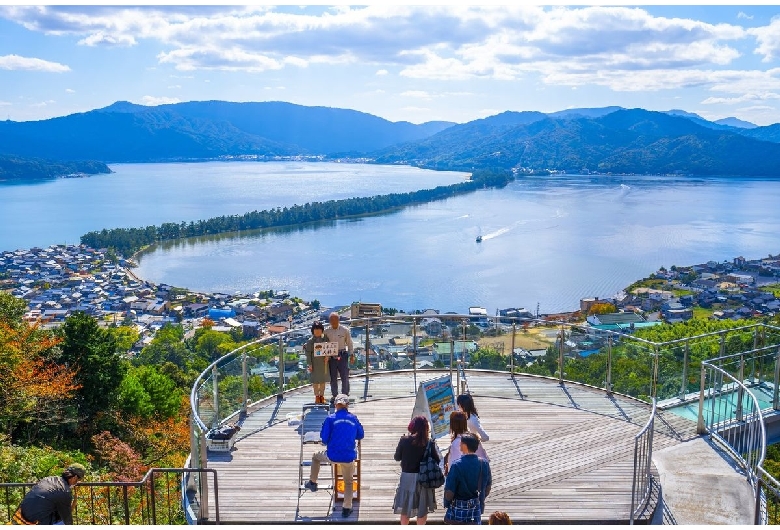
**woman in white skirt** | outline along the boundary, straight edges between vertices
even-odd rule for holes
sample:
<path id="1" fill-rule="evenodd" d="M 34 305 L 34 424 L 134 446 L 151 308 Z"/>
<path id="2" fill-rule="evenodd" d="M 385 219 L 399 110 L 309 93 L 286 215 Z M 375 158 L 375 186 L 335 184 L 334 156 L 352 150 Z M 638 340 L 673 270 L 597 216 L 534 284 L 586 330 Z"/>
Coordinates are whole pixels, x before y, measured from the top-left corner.
<path id="1" fill-rule="evenodd" d="M 395 452 L 394 459 L 401 462 L 401 474 L 399 484 L 396 491 L 393 508 L 395 514 L 400 514 L 400 524 L 405 525 L 409 524 L 410 519 L 416 517 L 418 526 L 426 524 L 428 514 L 436 510 L 435 489 L 421 487 L 417 481 L 421 461 L 429 441 L 429 425 L 427 419 L 422 416 L 414 416 L 408 426 L 409 434 L 400 438 Z M 438 453 L 435 449 L 432 455 L 437 462 L 441 459 Z M 436 448 L 435 443 L 432 448 Z"/>

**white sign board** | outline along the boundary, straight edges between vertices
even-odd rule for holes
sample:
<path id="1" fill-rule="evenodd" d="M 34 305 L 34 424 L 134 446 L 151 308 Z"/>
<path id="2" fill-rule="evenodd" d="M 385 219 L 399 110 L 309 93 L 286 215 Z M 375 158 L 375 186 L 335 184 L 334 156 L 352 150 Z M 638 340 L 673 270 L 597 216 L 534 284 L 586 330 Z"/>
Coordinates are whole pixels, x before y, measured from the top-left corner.
<path id="1" fill-rule="evenodd" d="M 314 343 L 314 357 L 333 356 L 338 356 L 338 342 L 323 342 L 321 343 Z"/>

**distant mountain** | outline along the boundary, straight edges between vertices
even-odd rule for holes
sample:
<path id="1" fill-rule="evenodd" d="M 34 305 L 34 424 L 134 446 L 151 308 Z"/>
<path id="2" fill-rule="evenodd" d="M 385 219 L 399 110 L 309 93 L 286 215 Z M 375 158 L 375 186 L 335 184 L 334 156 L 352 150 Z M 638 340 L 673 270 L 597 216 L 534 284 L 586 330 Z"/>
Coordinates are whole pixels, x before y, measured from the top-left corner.
<path id="1" fill-rule="evenodd" d="M 743 129 L 738 131 L 745 136 L 769 142 L 780 143 L 780 124 L 772 124 L 774 125 L 756 127 L 751 129 Z"/>
<path id="2" fill-rule="evenodd" d="M 35 122 L 0 122 L 0 153 L 31 157 L 43 157 L 60 160 L 72 160 L 95 159 L 107 162 L 133 162 L 212 158 L 227 154 L 274 154 L 283 155 L 296 154 L 300 151 L 292 146 L 286 146 L 243 132 L 227 122 L 217 122 L 188 118 L 163 109 L 151 108 L 133 113 L 95 111 Z"/>
<path id="3" fill-rule="evenodd" d="M 110 168 L 103 163 L 92 161 L 64 162 L 57 162 L 49 160 L 24 158 L 14 156 L 0 155 L 0 181 L 47 179 L 79 174 L 86 175 L 91 175 L 111 172 Z"/>
<path id="4" fill-rule="evenodd" d="M 757 125 L 734 117 L 729 117 L 717 120 L 713 123 L 724 125 L 737 128 L 748 129 L 753 129 L 758 127 Z"/>
<path id="5" fill-rule="evenodd" d="M 498 116 L 452 127 L 420 142 L 406 144 L 381 151 L 375 155 L 378 163 L 409 163 L 426 167 L 457 169 L 468 169 L 478 167 L 519 167 L 537 170 L 559 170 L 628 173 L 680 173 L 703 175 L 780 175 L 780 145 L 755 140 L 727 130 L 716 130 L 700 125 L 689 118 L 638 109 L 614 111 L 596 118 L 560 119 L 546 118 L 512 126 Z M 497 119 L 503 126 L 485 127 Z"/>
<path id="6" fill-rule="evenodd" d="M 53 158 L 64 160 L 95 159 L 111 162 L 128 162 L 215 158 L 226 155 L 249 155 L 286 156 L 303 154 L 362 153 L 379 149 L 398 143 L 424 138 L 452 126 L 450 122 L 433 122 L 417 125 L 406 122 L 391 122 L 375 116 L 351 110 L 320 107 L 307 107 L 280 102 L 258 103 L 237 103 L 209 101 L 147 107 L 126 102 L 118 102 L 99 110 L 36 122 L 0 122 L 0 153 Z"/>
<path id="7" fill-rule="evenodd" d="M 609 107 L 595 108 L 578 108 L 568 109 L 547 114 L 548 117 L 553 118 L 598 118 L 619 110 L 626 110 L 622 107 L 616 106 L 607 106 Z"/>

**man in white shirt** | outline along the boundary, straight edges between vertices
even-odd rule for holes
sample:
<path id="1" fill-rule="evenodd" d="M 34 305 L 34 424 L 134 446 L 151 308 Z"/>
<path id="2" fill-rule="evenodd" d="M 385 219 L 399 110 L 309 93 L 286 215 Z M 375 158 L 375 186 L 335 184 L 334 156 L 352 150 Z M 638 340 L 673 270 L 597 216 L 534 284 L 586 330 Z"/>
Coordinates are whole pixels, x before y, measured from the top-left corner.
<path id="1" fill-rule="evenodd" d="M 331 382 L 332 403 L 338 393 L 338 377 L 341 376 L 341 394 L 349 395 L 349 358 L 354 350 L 349 328 L 340 324 L 339 314 L 332 312 L 329 317 L 330 327 L 325 330 L 325 336 L 328 342 L 337 342 L 339 353 L 337 357 L 333 357 L 329 363 Z"/>

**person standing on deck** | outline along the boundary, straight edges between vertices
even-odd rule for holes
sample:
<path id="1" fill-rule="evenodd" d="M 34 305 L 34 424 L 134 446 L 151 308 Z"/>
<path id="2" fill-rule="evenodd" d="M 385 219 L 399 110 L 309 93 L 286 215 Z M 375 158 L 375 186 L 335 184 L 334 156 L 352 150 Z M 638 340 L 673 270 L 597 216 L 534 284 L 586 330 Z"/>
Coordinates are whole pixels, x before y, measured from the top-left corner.
<path id="1" fill-rule="evenodd" d="M 469 394 L 460 394 L 457 398 L 456 402 L 459 410 L 467 415 L 467 419 L 468 431 L 478 435 L 481 442 L 485 442 L 489 440 L 489 436 L 482 427 L 480 421 L 474 402 L 473 397 Z"/>
<path id="2" fill-rule="evenodd" d="M 306 357 L 316 404 L 324 404 L 325 400 L 324 396 L 325 390 L 325 385 L 330 379 L 328 365 L 329 357 L 325 356 L 314 356 L 315 344 L 328 341 L 324 337 L 324 327 L 322 323 L 318 321 L 313 323 L 311 327 L 312 337 L 305 343 L 304 348 Z"/>
<path id="3" fill-rule="evenodd" d="M 340 319 L 338 314 L 334 312 L 329 315 L 330 328 L 325 330 L 325 337 L 330 342 L 336 342 L 338 345 L 338 356 L 331 358 L 329 362 L 331 389 L 332 398 L 331 403 L 335 402 L 335 397 L 338 393 L 338 378 L 341 377 L 341 393 L 349 396 L 349 358 L 354 350 L 349 328 L 345 326 L 340 325 Z"/>

